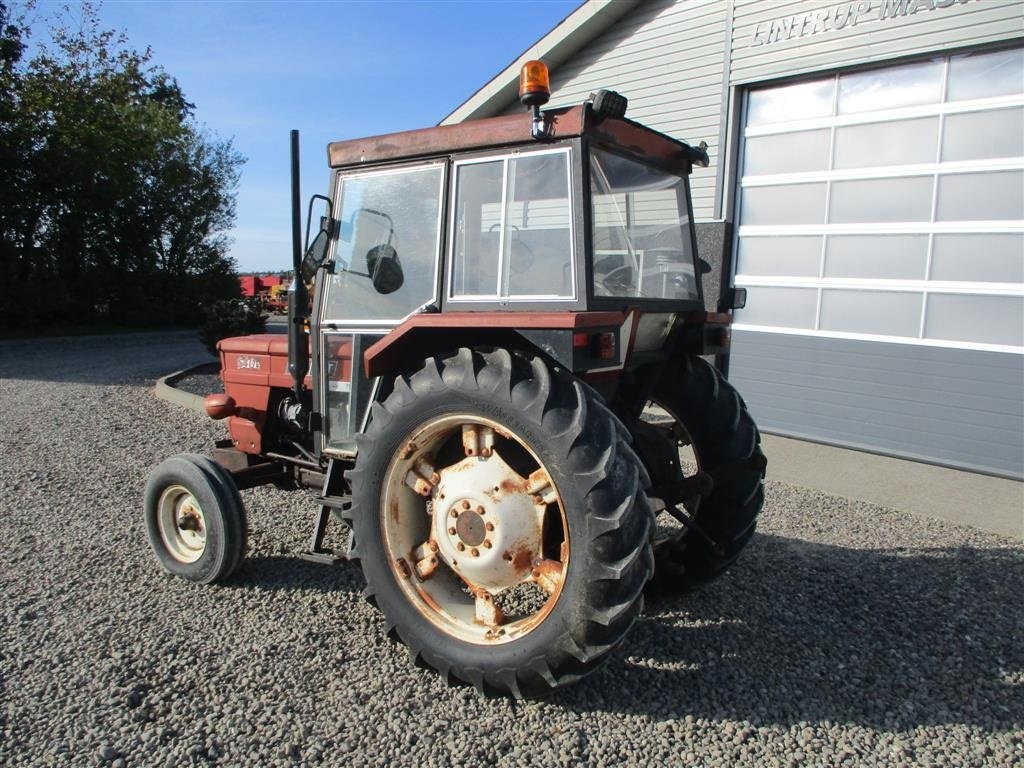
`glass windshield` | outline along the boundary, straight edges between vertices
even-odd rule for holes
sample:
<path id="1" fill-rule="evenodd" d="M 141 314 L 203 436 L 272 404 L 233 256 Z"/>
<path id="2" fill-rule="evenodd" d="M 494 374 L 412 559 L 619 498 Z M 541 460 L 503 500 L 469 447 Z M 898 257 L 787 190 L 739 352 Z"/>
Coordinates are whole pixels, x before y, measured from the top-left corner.
<path id="1" fill-rule="evenodd" d="M 621 156 L 595 149 L 591 155 L 591 187 L 592 199 L 594 292 L 596 296 L 685 300 L 699 300 L 690 236 L 685 177 L 673 175 Z"/>

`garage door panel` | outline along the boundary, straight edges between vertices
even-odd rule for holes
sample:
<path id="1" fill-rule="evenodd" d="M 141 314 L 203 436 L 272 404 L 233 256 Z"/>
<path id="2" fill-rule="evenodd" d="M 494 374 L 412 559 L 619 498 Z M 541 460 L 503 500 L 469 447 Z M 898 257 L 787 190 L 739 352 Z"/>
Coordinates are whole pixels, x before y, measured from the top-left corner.
<path id="1" fill-rule="evenodd" d="M 931 279 L 943 281 L 963 281 L 1024 283 L 1024 234 L 1016 233 L 935 234 L 931 265 Z"/>
<path id="2" fill-rule="evenodd" d="M 828 238 L 826 246 L 824 277 L 846 278 L 923 280 L 927 275 L 929 236 L 920 234 L 901 234 L 895 235 L 872 234 L 868 235 L 835 235 Z"/>
<path id="3" fill-rule="evenodd" d="M 884 452 L 999 473 L 1024 478 L 1024 409 L 1020 400 L 1024 379 L 1024 357 L 967 350 L 919 348 L 914 359 L 900 355 L 901 345 L 735 331 L 729 377 L 743 395 L 755 419 L 766 431 L 804 436 L 834 444 L 868 446 Z M 866 357 L 872 366 L 859 364 Z"/>
<path id="4" fill-rule="evenodd" d="M 880 345 L 867 342 L 735 331 L 730 376 L 738 364 L 753 379 L 799 384 L 807 377 L 820 377 L 820 389 L 844 390 L 848 387 L 883 392 L 885 398 L 904 398 L 908 392 L 917 392 L 918 399 L 950 407 L 977 406 L 978 410 L 1024 417 L 1024 399 L 1020 396 L 1024 385 L 1024 358 L 972 351 L 929 348 L 910 348 L 903 345 Z M 918 354 L 902 354 L 911 349 Z"/>
<path id="5" fill-rule="evenodd" d="M 969 350 L 956 350 L 957 354 L 951 356 L 945 349 L 894 344 L 883 344 L 854 340 L 844 340 L 842 345 L 823 345 L 818 337 L 746 331 L 736 330 L 735 337 L 745 340 L 738 348 L 734 341 L 732 354 L 762 357 L 769 367 L 780 366 L 786 371 L 791 364 L 809 363 L 834 366 L 833 374 L 857 376 L 859 371 L 865 371 L 868 377 L 877 377 L 882 372 L 897 377 L 901 371 L 894 368 L 890 357 L 895 356 L 907 364 L 902 367 L 916 375 L 930 377 L 934 387 L 950 386 L 956 392 L 982 381 L 1020 393 L 1022 364 L 1019 359 L 1016 366 L 1004 364 L 1003 356 Z"/>
<path id="6" fill-rule="evenodd" d="M 845 436 L 842 444 L 873 445 L 899 455 L 922 455 L 916 450 L 930 441 L 938 445 L 938 451 L 947 455 L 960 454 L 965 460 L 968 455 L 972 464 L 979 465 L 984 457 L 991 453 L 992 439 L 987 428 L 964 426 L 954 433 L 939 432 L 928 414 L 917 416 L 903 414 L 899 419 L 879 419 L 877 414 L 854 408 L 837 408 L 825 402 L 807 404 L 808 415 L 805 421 L 811 421 L 811 431 L 802 431 L 795 427 L 797 411 L 777 406 L 756 409 L 755 416 L 764 431 L 779 434 L 796 433 L 821 442 L 836 443 L 832 438 L 821 438 L 821 434 L 841 433 Z M 1007 461 L 1007 475 L 1013 471 L 1012 462 Z"/>
<path id="7" fill-rule="evenodd" d="M 1013 95 L 1021 92 L 1024 69 L 1024 49 L 1018 49 L 981 54 L 958 55 L 951 58 L 948 73 L 947 98 L 951 101 L 966 100 Z"/>
<path id="8" fill-rule="evenodd" d="M 999 171 L 999 172 L 963 173 L 941 175 L 938 180 L 938 204 L 936 215 L 937 221 L 1024 221 L 1024 171 Z"/>
<path id="9" fill-rule="evenodd" d="M 932 441 L 943 452 L 968 452 L 976 458 L 991 452 L 992 436 L 987 427 L 960 424 L 955 431 L 939 430 L 929 413 L 889 415 L 853 406 L 837 407 L 828 401 L 809 401 L 797 411 L 793 405 L 766 405 L 751 403 L 752 412 L 764 431 L 783 432 L 796 431 L 803 435 L 826 442 L 836 442 L 828 438 L 822 439 L 821 434 L 841 433 L 845 436 L 843 443 L 865 445 L 874 441 L 902 449 L 898 453 L 922 455 L 915 449 Z M 997 439 L 1010 437 L 1008 433 L 995 435 Z M 807 413 L 798 420 L 794 419 L 802 411 Z M 804 430 L 796 425 L 805 425 Z"/>
<path id="10" fill-rule="evenodd" d="M 892 374 L 886 381 L 886 397 L 884 402 L 878 399 L 879 387 L 878 382 L 865 375 L 858 377 L 850 376 L 846 381 L 845 391 L 852 396 L 867 398 L 875 403 L 870 409 L 872 413 L 905 413 L 908 403 L 941 406 L 947 418 L 967 423 L 987 424 L 993 428 L 1012 432 L 1015 427 L 1007 425 L 1006 416 L 1024 416 L 1024 410 L 1019 401 L 1019 386 L 1002 385 L 1002 393 L 994 392 L 990 395 L 961 392 L 951 385 L 943 388 L 922 386 L 923 375 L 917 373 L 901 372 Z M 817 365 L 801 371 L 799 379 L 795 379 L 792 370 L 776 371 L 755 367 L 756 360 L 750 360 L 750 369 L 743 367 L 743 374 L 760 390 L 770 390 L 777 396 L 782 394 L 780 388 L 790 388 L 801 391 L 800 403 L 818 400 L 829 403 L 834 400 L 835 378 L 841 371 L 839 366 Z"/>
<path id="11" fill-rule="evenodd" d="M 737 271 L 749 275 L 768 276 L 781 275 L 813 277 L 819 273 L 823 239 L 819 236 L 802 236 L 792 237 L 778 236 L 744 238 L 740 243 L 737 258 Z"/>
<path id="12" fill-rule="evenodd" d="M 908 119 L 837 127 L 835 134 L 834 167 L 838 169 L 860 168 L 930 162 L 934 160 L 936 139 L 939 128 L 939 117 Z"/>
<path id="13" fill-rule="evenodd" d="M 961 161 L 1019 157 L 1024 156 L 1024 109 L 1015 107 L 990 111 L 957 113 L 946 116 L 941 153 L 942 161 Z"/>
<path id="14" fill-rule="evenodd" d="M 780 186 L 762 186 L 743 190 L 743 202 L 745 221 L 750 224 L 784 225 L 817 224 L 824 220 L 826 184 L 821 183 L 808 183 Z"/>
<path id="15" fill-rule="evenodd" d="M 934 181 L 930 175 L 916 177 L 837 181 L 832 183 L 829 211 L 829 223 L 845 224 L 850 223 L 921 222 L 930 220 L 932 206 L 932 189 Z"/>

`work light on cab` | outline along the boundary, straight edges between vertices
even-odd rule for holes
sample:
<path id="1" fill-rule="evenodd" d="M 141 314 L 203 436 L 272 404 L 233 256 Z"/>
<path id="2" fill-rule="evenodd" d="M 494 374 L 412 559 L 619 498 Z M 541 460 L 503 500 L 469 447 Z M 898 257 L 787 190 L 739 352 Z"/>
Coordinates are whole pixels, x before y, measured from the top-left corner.
<path id="1" fill-rule="evenodd" d="M 547 65 L 538 60 L 529 60 L 522 66 L 520 77 L 519 95 L 522 105 L 533 109 L 533 118 L 531 130 L 532 137 L 536 139 L 550 138 L 551 126 L 546 123 L 539 108 L 550 100 L 550 79 Z"/>

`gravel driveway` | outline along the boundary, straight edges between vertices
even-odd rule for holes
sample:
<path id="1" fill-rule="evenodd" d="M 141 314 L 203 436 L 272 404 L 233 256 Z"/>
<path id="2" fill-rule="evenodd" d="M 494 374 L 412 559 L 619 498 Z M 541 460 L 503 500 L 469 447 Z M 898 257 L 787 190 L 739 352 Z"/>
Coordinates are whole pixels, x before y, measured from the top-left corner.
<path id="1" fill-rule="evenodd" d="M 244 492 L 252 529 L 248 557 L 234 581 L 222 587 L 197 587 L 162 574 L 148 548 L 139 511 L 147 471 L 175 451 L 206 451 L 224 427 L 152 396 L 154 377 L 207 358 L 190 333 L 0 342 L 0 533 L 3 561 L 0 571 L 0 765 L 394 765 L 863 765 L 1022 765 L 1024 755 L 1024 550 L 1018 542 L 785 485 L 771 484 L 759 533 L 733 571 L 691 597 L 654 597 L 622 648 L 596 675 L 544 702 L 488 700 L 412 667 L 403 648 L 384 639 L 382 617 L 359 597 L 363 581 L 355 566 L 322 567 L 297 559 L 310 529 L 313 507 L 302 494 L 260 489 Z"/>

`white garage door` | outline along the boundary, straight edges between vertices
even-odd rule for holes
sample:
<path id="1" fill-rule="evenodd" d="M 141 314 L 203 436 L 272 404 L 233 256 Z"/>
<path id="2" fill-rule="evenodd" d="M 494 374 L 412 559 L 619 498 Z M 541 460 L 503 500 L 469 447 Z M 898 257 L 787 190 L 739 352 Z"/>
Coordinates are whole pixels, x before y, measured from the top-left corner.
<path id="1" fill-rule="evenodd" d="M 738 312 L 731 373 L 765 426 L 771 430 L 1016 476 L 1024 475 L 1024 139 L 1024 49 L 947 57 L 749 91 L 746 97 L 736 249 L 736 284 L 748 288 L 747 308 Z"/>

